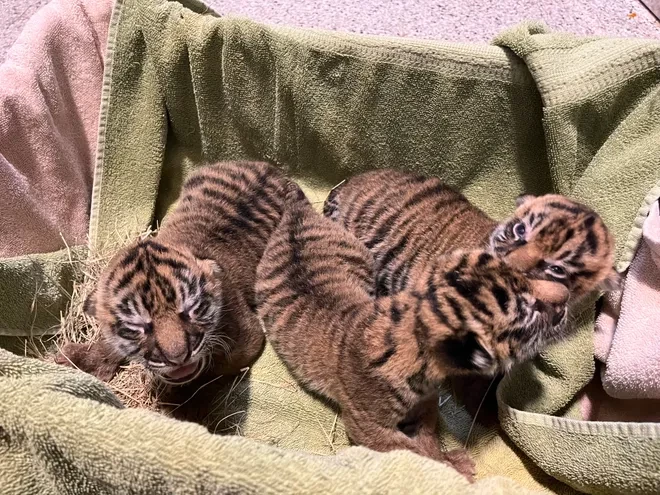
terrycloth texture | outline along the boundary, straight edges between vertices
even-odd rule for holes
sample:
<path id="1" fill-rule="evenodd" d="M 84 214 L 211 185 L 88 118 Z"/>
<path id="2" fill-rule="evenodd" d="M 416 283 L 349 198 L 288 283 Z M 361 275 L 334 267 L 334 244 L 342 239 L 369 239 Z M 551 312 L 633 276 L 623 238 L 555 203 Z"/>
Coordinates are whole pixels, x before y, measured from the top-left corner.
<path id="1" fill-rule="evenodd" d="M 590 421 L 660 422 L 660 400 L 655 399 L 617 399 L 610 396 L 604 391 L 601 379 L 602 364 L 598 363 L 596 372 L 593 379 L 583 392 L 580 399 L 580 410 L 582 419 Z"/>
<path id="2" fill-rule="evenodd" d="M 163 216 L 177 196 L 182 176 L 201 161 L 243 157 L 272 160 L 306 183 L 308 193 L 321 202 L 329 188 L 353 172 L 393 165 L 440 175 L 490 213 L 501 218 L 512 210 L 515 197 L 522 191 L 536 193 L 558 191 L 597 207 L 617 237 L 617 254 L 623 269 L 631 258 L 639 231 L 630 232 L 660 192 L 652 189 L 660 178 L 656 160 L 660 147 L 657 113 L 653 100 L 659 90 L 655 56 L 660 43 L 634 40 L 583 39 L 568 35 L 547 33 L 541 25 L 524 25 L 501 36 L 497 43 L 511 47 L 521 59 L 503 48 L 373 38 L 259 25 L 242 19 L 201 16 L 204 6 L 190 3 L 191 11 L 173 2 L 127 0 L 118 4 L 121 13 L 111 64 L 112 76 L 104 122 L 104 147 L 100 150 L 91 226 L 91 242 L 102 243 L 113 231 L 140 228 Z M 657 470 L 637 468 L 627 460 L 660 464 L 659 426 L 600 427 L 598 436 L 578 421 L 545 415 L 580 416 L 572 401 L 593 376 L 593 305 L 585 305 L 574 338 L 547 351 L 537 362 L 518 368 L 499 386 L 500 412 L 504 428 L 529 459 L 494 430 L 476 427 L 469 440 L 481 477 L 502 471 L 532 487 L 543 483 L 558 491 L 566 489 L 534 468 L 538 463 L 547 473 L 582 490 L 642 493 L 660 489 Z M 240 431 L 250 437 L 317 453 L 330 453 L 344 441 L 334 412 L 308 397 L 298 388 L 269 349 L 245 380 L 246 397 L 226 412 L 241 416 Z M 447 425 L 443 439 L 451 447 L 464 442 L 472 419 L 449 401 L 441 410 Z M 604 463 L 602 455 L 613 448 L 618 463 Z M 563 460 L 566 450 L 576 453 L 570 465 Z"/>
<path id="3" fill-rule="evenodd" d="M 594 331 L 594 355 L 596 359 L 602 363 L 606 363 L 612 344 L 613 339 L 621 309 L 621 298 L 622 292 L 618 290 L 607 293 L 603 297 L 603 304 L 601 310 L 596 319 Z"/>
<path id="4" fill-rule="evenodd" d="M 98 246 L 115 233 L 143 227 L 164 215 L 176 197 L 184 174 L 202 161 L 246 157 L 274 161 L 304 182 L 310 195 L 322 202 L 325 191 L 352 172 L 393 165 L 440 175 L 498 218 L 511 212 L 518 193 L 559 191 L 599 209 L 617 237 L 617 250 L 622 268 L 630 261 L 648 205 L 659 196 L 657 157 L 660 150 L 658 110 L 653 102 L 659 90 L 656 57 L 660 43 L 632 40 L 586 39 L 546 32 L 541 26 L 521 26 L 498 39 L 517 53 L 497 46 L 474 46 L 363 37 L 259 25 L 246 20 L 199 15 L 204 6 L 156 0 L 119 0 L 112 18 L 98 153 L 89 237 Z M 512 442 L 495 430 L 476 426 L 469 439 L 481 477 L 503 472 L 528 487 L 547 486 L 558 492 L 569 491 L 558 479 L 588 493 L 647 493 L 660 491 L 660 427 L 656 424 L 596 424 L 570 419 L 579 415 L 574 399 L 593 376 L 593 304 L 579 315 L 575 336 L 507 376 L 498 389 L 501 422 Z M 346 444 L 335 411 L 301 391 L 269 348 L 225 402 L 225 412 L 245 436 L 287 448 L 328 455 Z M 125 454 L 109 472 L 114 484 L 145 478 L 144 450 L 125 452 L 116 444 L 137 424 L 140 440 L 146 432 L 176 431 L 163 436 L 176 447 L 177 459 L 200 459 L 196 440 L 188 436 L 191 426 L 148 415 L 147 425 L 137 420 L 144 412 L 126 411 L 126 422 L 95 413 L 95 403 L 77 398 L 66 423 L 44 411 L 42 425 L 57 433 L 74 421 L 78 435 L 103 431 L 112 439 L 103 455 L 110 459 Z M 322 461 L 322 478 L 343 487 L 345 456 L 321 461 L 307 454 L 281 454 L 293 471 L 308 474 L 306 466 Z M 442 437 L 449 448 L 464 442 L 472 419 L 450 401 L 440 409 L 447 424 Z M 358 448 L 346 454 L 355 460 L 356 479 L 369 479 L 372 473 L 363 469 L 371 454 Z M 271 466 L 262 444 L 250 443 L 250 465 Z M 67 452 L 71 443 L 59 437 L 33 455 L 52 456 L 51 451 Z M 164 487 L 183 476 L 179 470 L 167 465 L 158 473 Z M 227 479 L 245 480 L 246 468 L 224 463 Z M 38 407 L 42 391 L 24 383 L 21 391 Z M 157 459 L 168 447 L 153 440 L 148 459 Z M 12 399 L 0 407 L 21 412 L 26 403 Z M 202 462 L 225 462 L 224 457 L 203 453 Z M 87 457 L 82 466 L 98 462 L 99 454 Z M 89 489 L 102 492 L 104 477 Z M 415 472 L 411 467 L 404 475 L 408 486 Z M 30 469 L 41 474 L 43 462 Z"/>
<path id="5" fill-rule="evenodd" d="M 0 68 L 0 201 L 1 220 L 0 225 L 0 258 L 36 253 L 45 253 L 65 248 L 65 241 L 70 245 L 85 245 L 92 186 L 105 47 L 112 0 L 54 0 L 31 18 Z"/>
<path id="6" fill-rule="evenodd" d="M 2 494 L 41 495 L 68 493 L 156 493 L 160 494 L 175 493 L 215 494 L 220 493 L 288 493 L 311 494 L 383 493 L 492 494 L 526 494 L 541 493 L 525 489 L 511 480 L 501 477 L 484 480 L 472 485 L 449 467 L 408 452 L 381 454 L 357 447 L 350 448 L 335 456 L 315 456 L 265 445 L 242 438 L 213 435 L 198 425 L 174 421 L 143 410 L 125 409 L 102 383 L 85 374 L 37 361 L 20 358 L 0 349 L 0 430 Z"/>
<path id="7" fill-rule="evenodd" d="M 31 18 L 0 70 L 0 335 L 32 335 L 52 332 L 66 306 L 71 290 L 73 269 L 66 246 L 84 246 L 86 242 L 95 158 L 105 48 L 112 0 L 54 0 Z"/>
<path id="8" fill-rule="evenodd" d="M 643 226 L 642 240 L 630 267 L 621 301 L 621 309 L 602 378 L 605 391 L 613 397 L 621 399 L 642 399 L 647 398 L 660 399 L 660 213 L 657 200 L 653 205 Z"/>

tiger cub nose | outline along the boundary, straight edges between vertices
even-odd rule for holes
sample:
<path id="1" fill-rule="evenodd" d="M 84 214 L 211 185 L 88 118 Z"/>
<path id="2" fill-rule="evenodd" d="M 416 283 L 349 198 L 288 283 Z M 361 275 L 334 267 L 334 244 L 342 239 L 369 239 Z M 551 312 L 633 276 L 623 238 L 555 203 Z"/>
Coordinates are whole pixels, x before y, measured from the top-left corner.
<path id="1" fill-rule="evenodd" d="M 543 280 L 531 280 L 530 283 L 532 287 L 532 292 L 539 300 L 551 305 L 560 306 L 564 305 L 568 302 L 570 294 L 568 288 L 564 285 L 558 282 Z"/>

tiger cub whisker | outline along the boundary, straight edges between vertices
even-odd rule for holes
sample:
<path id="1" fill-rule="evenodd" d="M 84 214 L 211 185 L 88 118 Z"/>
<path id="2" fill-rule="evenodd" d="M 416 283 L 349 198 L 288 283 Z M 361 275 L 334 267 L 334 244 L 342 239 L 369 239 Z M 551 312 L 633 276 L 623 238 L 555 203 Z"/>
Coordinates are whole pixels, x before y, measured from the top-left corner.
<path id="1" fill-rule="evenodd" d="M 458 249 L 464 250 L 489 248 L 513 267 L 524 272 L 531 278 L 555 281 L 564 284 L 570 292 L 569 328 L 574 328 L 570 315 L 583 299 L 596 291 L 616 288 L 621 280 L 614 268 L 614 241 L 602 218 L 590 208 L 566 197 L 554 194 L 538 196 L 524 195 L 517 199 L 514 214 L 501 221 L 491 218 L 462 195 L 437 178 L 390 169 L 369 171 L 349 178 L 330 192 L 324 205 L 324 215 L 337 222 L 353 234 L 370 250 L 376 261 L 376 292 L 379 296 L 395 294 L 404 290 L 437 258 Z M 489 382 L 482 377 L 452 378 L 448 380 L 450 387 L 471 415 L 479 406 L 479 401 Z M 493 393 L 482 416 L 485 421 L 497 421 L 497 404 Z"/>
<path id="2" fill-rule="evenodd" d="M 184 182 L 177 205 L 154 236 L 144 236 L 117 252 L 100 276 L 95 289 L 85 303 L 85 312 L 97 319 L 101 330 L 101 338 L 94 345 L 68 343 L 55 360 L 63 365 L 70 361 L 80 368 L 106 381 L 112 378 L 120 364 L 127 361 L 137 362 L 169 384 L 181 385 L 213 375 L 233 375 L 254 362 L 263 350 L 265 339 L 256 313 L 254 288 L 257 266 L 271 233 L 278 225 L 282 215 L 285 178 L 278 168 L 265 163 L 236 161 L 211 164 L 199 167 Z"/>
<path id="3" fill-rule="evenodd" d="M 316 213 L 302 191 L 290 182 L 282 220 L 272 235 L 257 269 L 257 308 L 270 343 L 296 379 L 306 388 L 338 403 L 347 433 L 353 442 L 381 451 L 405 449 L 448 463 L 471 479 L 475 466 L 464 451 L 443 452 L 437 432 L 439 389 L 446 376 L 469 374 L 491 375 L 515 362 L 527 359 L 550 342 L 564 336 L 568 291 L 565 286 L 554 281 L 532 280 L 486 250 L 456 252 L 437 259 L 416 277 L 406 289 L 397 294 L 375 298 L 371 296 L 377 277 L 362 277 L 363 270 L 375 275 L 377 263 L 365 245 L 338 223 Z"/>

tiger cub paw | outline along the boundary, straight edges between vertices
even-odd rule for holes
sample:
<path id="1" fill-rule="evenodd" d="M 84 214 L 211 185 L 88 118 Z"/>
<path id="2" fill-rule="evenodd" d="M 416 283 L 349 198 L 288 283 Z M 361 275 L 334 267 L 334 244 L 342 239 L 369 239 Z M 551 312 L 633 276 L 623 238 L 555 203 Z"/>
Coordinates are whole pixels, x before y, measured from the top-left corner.
<path id="1" fill-rule="evenodd" d="M 114 376 L 118 370 L 120 363 L 103 353 L 97 344 L 67 343 L 61 347 L 54 359 L 55 363 L 78 369 L 92 375 L 105 382 L 109 382 Z"/>
<path id="2" fill-rule="evenodd" d="M 445 462 L 451 466 L 464 476 L 465 476 L 470 483 L 474 482 L 476 474 L 476 467 L 474 461 L 465 449 L 456 449 L 444 453 Z"/>

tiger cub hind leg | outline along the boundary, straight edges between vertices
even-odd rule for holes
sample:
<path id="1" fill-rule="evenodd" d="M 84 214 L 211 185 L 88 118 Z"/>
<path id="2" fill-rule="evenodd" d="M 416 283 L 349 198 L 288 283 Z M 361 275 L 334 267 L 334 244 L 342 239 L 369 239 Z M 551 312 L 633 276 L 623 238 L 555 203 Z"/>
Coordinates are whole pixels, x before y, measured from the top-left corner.
<path id="1" fill-rule="evenodd" d="M 432 414 L 420 422 L 411 417 L 448 376 L 455 374 L 489 374 L 508 367 L 512 361 L 526 358 L 524 343 L 534 340 L 536 347 L 563 330 L 567 293 L 564 285 L 541 281 L 531 281 L 485 251 L 452 254 L 427 271 L 410 289 L 393 296 L 376 299 L 371 296 L 373 262 L 366 247 L 339 225 L 315 212 L 300 190 L 291 184 L 281 224 L 273 233 L 257 270 L 257 291 L 258 310 L 273 348 L 300 383 L 337 403 L 347 419 L 349 435 L 355 442 L 383 450 L 405 448 L 436 459 L 445 459 L 436 431 L 437 399 L 432 407 Z M 378 441 L 376 431 L 388 434 Z M 455 462 L 460 464 L 464 458 L 456 454 Z"/>
<path id="2" fill-rule="evenodd" d="M 297 186 L 290 184 L 287 196 L 287 205 L 280 225 L 273 234 L 257 271 L 258 308 L 270 343 L 296 379 L 304 388 L 331 400 L 339 405 L 348 435 L 352 442 L 382 452 L 405 449 L 457 467 L 468 478 L 473 478 L 473 466 L 468 456 L 444 452 L 439 440 L 437 424 L 437 397 L 421 407 L 417 396 L 400 397 L 389 377 L 382 375 L 377 368 L 370 369 L 369 348 L 378 348 L 377 342 L 388 341 L 382 331 L 388 323 L 375 324 L 377 319 L 390 318 L 377 309 L 371 293 L 373 289 L 373 261 L 365 247 L 338 225 L 316 213 Z M 412 429 L 404 433 L 402 421 L 407 420 Z"/>
<path id="3" fill-rule="evenodd" d="M 385 426 L 379 422 L 378 418 L 372 417 L 368 412 L 347 410 L 342 412 L 342 420 L 351 441 L 358 445 L 362 445 L 379 452 L 386 452 L 398 450 L 409 450 L 418 454 L 449 465 L 472 482 L 476 474 L 476 468 L 473 460 L 465 449 L 458 449 L 447 451 L 443 449 L 439 440 L 440 436 L 438 417 L 438 393 L 433 393 L 427 398 L 411 408 L 407 415 L 396 426 L 389 425 Z"/>

